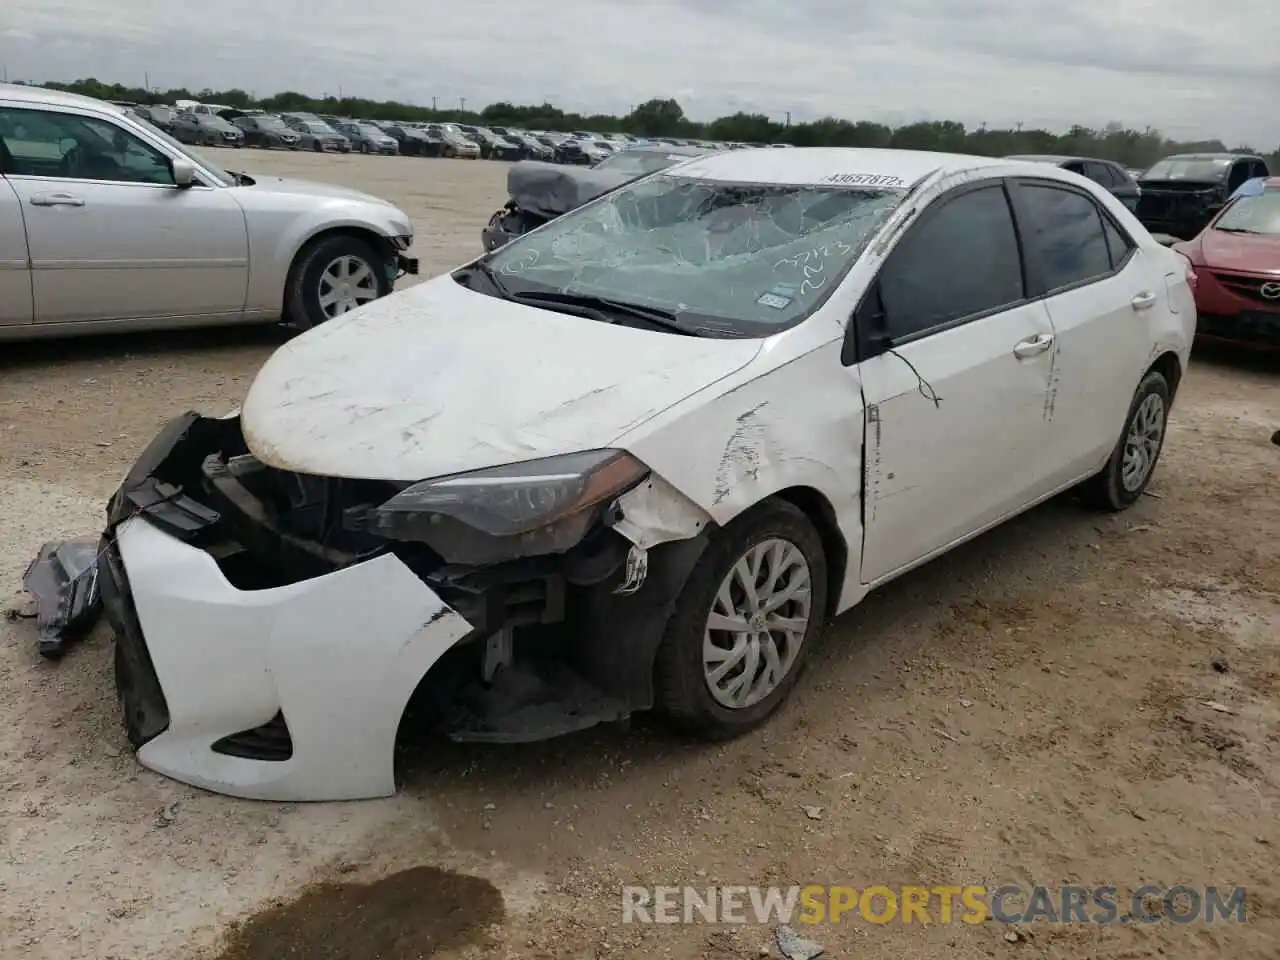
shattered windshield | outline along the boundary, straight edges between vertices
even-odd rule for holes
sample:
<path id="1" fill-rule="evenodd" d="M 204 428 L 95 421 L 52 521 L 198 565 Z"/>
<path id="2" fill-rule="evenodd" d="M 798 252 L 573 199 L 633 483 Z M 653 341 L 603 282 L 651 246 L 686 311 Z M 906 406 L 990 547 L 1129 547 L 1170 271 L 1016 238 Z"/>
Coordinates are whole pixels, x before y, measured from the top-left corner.
<path id="1" fill-rule="evenodd" d="M 1216 181 L 1225 178 L 1232 163 L 1232 158 L 1205 158 L 1186 159 L 1171 158 L 1157 162 L 1142 177 L 1146 180 L 1173 180 Z"/>
<path id="2" fill-rule="evenodd" d="M 902 190 L 725 182 L 659 175 L 612 192 L 499 249 L 485 262 L 510 294 L 562 294 L 603 298 L 662 311 L 691 328 L 711 326 L 738 335 L 767 336 L 804 318 L 826 298 L 906 193 Z"/>
<path id="3" fill-rule="evenodd" d="M 1269 189 L 1263 193 L 1238 199 L 1229 206 L 1214 225 L 1217 230 L 1275 236 L 1280 236 L 1280 189 Z"/>
<path id="4" fill-rule="evenodd" d="M 650 150 L 619 150 L 595 164 L 595 169 L 607 170 L 626 175 L 638 177 L 656 172 L 692 158 L 687 155 L 680 155 Z"/>

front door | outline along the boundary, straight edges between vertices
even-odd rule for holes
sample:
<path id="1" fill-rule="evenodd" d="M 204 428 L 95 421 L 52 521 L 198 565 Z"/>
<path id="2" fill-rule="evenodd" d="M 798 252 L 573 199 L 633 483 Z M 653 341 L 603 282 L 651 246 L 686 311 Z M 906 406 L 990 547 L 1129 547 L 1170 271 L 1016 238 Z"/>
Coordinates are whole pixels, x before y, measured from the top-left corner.
<path id="1" fill-rule="evenodd" d="M 22 206 L 31 265 L 36 323 L 76 321 L 238 315 L 243 311 L 248 277 L 248 244 L 243 211 L 228 189 L 205 186 L 176 187 L 166 154 L 108 119 L 70 111 L 0 106 L 0 120 L 13 172 L 7 177 Z"/>
<path id="2" fill-rule="evenodd" d="M 968 185 L 935 201 L 892 251 L 869 295 L 873 297 L 891 348 L 859 364 L 867 412 L 865 537 L 862 568 L 863 583 L 873 583 L 920 561 L 1026 505 L 1050 490 L 1048 477 L 1053 471 L 1045 425 L 1054 331 L 1042 302 L 1028 302 L 1007 193 L 1001 182 Z"/>
<path id="3" fill-rule="evenodd" d="M 32 323 L 33 316 L 31 277 L 28 264 L 28 253 L 21 206 L 18 196 L 3 175 L 5 155 L 0 149 L 0 326 Z"/>

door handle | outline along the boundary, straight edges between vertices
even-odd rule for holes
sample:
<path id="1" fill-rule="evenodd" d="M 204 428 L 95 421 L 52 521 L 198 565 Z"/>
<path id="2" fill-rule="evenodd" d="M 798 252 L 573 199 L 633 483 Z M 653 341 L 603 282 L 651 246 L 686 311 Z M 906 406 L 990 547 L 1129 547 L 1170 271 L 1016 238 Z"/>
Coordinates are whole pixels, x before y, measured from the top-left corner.
<path id="1" fill-rule="evenodd" d="M 1054 341 L 1054 334 L 1043 333 L 1025 339 L 1016 344 L 1013 350 L 1014 355 L 1019 359 L 1030 358 L 1044 353 L 1051 347 Z"/>
<path id="2" fill-rule="evenodd" d="M 30 200 L 31 205 L 47 207 L 62 206 L 81 207 L 85 206 L 85 199 L 64 193 L 46 193 L 32 196 Z"/>
<path id="3" fill-rule="evenodd" d="M 1135 296 L 1131 301 L 1131 305 L 1135 311 L 1150 309 L 1156 303 L 1156 293 L 1149 291 L 1145 291 Z"/>

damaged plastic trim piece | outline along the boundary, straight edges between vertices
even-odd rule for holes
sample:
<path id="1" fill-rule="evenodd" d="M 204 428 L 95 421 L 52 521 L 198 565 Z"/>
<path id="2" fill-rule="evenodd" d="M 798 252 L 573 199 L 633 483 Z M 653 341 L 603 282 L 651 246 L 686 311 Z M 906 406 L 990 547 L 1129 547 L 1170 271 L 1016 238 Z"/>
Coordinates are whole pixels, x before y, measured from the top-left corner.
<path id="1" fill-rule="evenodd" d="M 92 628 L 101 614 L 101 600 L 98 584 L 98 542 L 96 537 L 45 543 L 24 574 L 24 586 L 37 603 L 38 650 L 41 656 L 54 660 L 60 659 L 66 652 L 68 645 Z"/>

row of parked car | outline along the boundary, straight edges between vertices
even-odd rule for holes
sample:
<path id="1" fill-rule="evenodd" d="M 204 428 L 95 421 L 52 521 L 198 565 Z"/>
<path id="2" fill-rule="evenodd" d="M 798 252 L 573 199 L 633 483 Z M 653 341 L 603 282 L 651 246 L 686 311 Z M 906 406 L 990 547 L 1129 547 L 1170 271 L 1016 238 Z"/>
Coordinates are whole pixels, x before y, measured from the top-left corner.
<path id="1" fill-rule="evenodd" d="M 333 152 L 351 152 L 514 161 L 526 159 L 585 166 L 593 165 L 638 142 L 719 150 L 739 149 L 760 144 L 700 141 L 672 138 L 645 140 L 625 133 L 598 134 L 585 131 L 559 132 L 457 123 L 386 122 L 301 112 L 268 113 L 261 110 L 244 110 L 216 104 L 148 105 L 116 102 L 137 116 L 188 144 L 208 146 L 252 147 Z"/>

